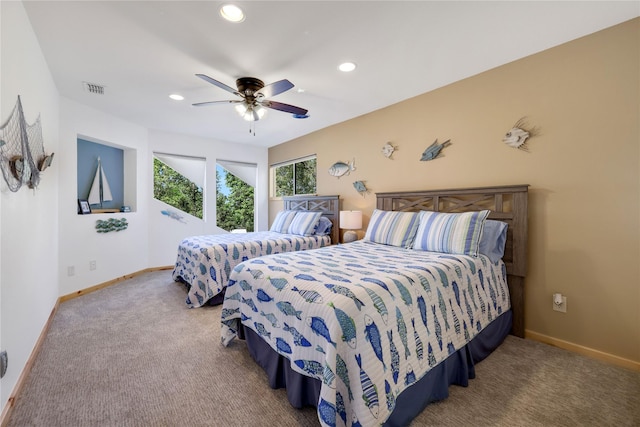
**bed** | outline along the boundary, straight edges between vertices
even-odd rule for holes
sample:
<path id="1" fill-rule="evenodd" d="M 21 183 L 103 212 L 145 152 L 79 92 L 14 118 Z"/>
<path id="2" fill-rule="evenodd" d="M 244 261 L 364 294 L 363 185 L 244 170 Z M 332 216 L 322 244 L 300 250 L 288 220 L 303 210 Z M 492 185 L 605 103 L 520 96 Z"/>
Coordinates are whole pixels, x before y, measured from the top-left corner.
<path id="1" fill-rule="evenodd" d="M 235 337 L 245 339 L 251 356 L 266 371 L 271 388 L 286 387 L 289 400 L 294 407 L 316 406 L 320 423 L 325 426 L 406 425 L 430 402 L 446 398 L 450 384 L 466 385 L 475 376 L 474 365 L 498 347 L 510 332 L 519 336 L 524 335 L 523 290 L 526 271 L 527 203 L 528 185 L 452 190 L 377 194 L 377 205 L 363 240 L 314 250 L 261 257 L 239 264 L 231 274 L 222 309 L 221 336 L 223 345 L 231 345 Z M 481 235 L 479 224 L 495 220 L 508 224 L 502 259 L 475 252 L 477 246 L 454 253 L 445 245 L 443 251 L 431 251 L 431 242 L 419 250 L 401 234 L 398 240 L 385 241 L 382 217 L 395 218 L 393 225 L 403 221 L 408 231 L 417 215 L 418 223 L 415 242 L 428 242 L 433 233 L 423 224 L 443 218 L 466 218 L 469 234 Z"/>
<path id="2" fill-rule="evenodd" d="M 185 284 L 189 290 L 186 300 L 187 306 L 193 308 L 207 304 L 214 305 L 222 303 L 229 274 L 235 266 L 246 260 L 264 255 L 293 251 L 313 249 L 329 245 L 339 240 L 339 196 L 292 196 L 284 198 L 283 213 L 288 211 L 309 212 L 318 212 L 332 224 L 329 234 L 316 234 L 308 235 L 294 234 L 286 232 L 287 225 L 280 231 L 271 231 L 193 236 L 184 239 L 178 246 L 177 257 L 172 276 L 174 280 Z"/>

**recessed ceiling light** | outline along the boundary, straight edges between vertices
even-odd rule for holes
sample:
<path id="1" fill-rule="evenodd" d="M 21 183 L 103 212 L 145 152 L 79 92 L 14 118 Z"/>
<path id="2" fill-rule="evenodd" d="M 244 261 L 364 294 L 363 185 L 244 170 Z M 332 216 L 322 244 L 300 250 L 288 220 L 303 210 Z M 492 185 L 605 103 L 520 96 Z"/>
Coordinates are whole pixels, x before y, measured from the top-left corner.
<path id="1" fill-rule="evenodd" d="M 245 20 L 245 16 L 243 10 L 239 7 L 235 5 L 231 4 L 224 4 L 220 9 L 220 15 L 226 20 L 230 22 L 239 23 Z"/>
<path id="2" fill-rule="evenodd" d="M 181 101 L 185 99 L 184 98 L 182 95 L 176 94 L 172 94 L 168 96 L 170 97 L 170 98 L 177 101 Z"/>
<path id="3" fill-rule="evenodd" d="M 339 70 L 345 72 L 350 72 L 356 69 L 356 64 L 352 62 L 347 62 L 340 64 L 338 67 Z"/>

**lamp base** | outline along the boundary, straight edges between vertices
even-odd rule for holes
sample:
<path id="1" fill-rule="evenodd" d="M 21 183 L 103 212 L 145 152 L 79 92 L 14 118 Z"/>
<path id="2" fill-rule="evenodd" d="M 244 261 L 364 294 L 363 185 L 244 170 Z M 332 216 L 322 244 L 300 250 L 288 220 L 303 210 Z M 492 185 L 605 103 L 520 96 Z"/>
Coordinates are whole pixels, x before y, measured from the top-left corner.
<path id="1" fill-rule="evenodd" d="M 343 243 L 349 243 L 358 240 L 358 237 L 356 232 L 351 230 L 349 230 L 345 232 L 343 238 Z"/>

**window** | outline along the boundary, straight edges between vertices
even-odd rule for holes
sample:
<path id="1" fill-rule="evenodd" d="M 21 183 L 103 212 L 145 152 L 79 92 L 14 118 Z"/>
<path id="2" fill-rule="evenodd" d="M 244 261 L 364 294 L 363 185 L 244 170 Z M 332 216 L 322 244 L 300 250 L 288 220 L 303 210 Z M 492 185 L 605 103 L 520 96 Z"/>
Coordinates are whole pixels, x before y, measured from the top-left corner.
<path id="1" fill-rule="evenodd" d="M 256 184 L 257 168 L 256 164 L 222 160 L 218 160 L 216 167 L 216 226 L 228 231 L 239 229 L 249 232 L 254 231 L 255 216 L 254 189 Z"/>
<path id="2" fill-rule="evenodd" d="M 206 160 L 202 158 L 160 153 L 153 153 L 154 177 L 154 198 L 182 211 L 200 219 L 204 219 L 204 188 Z"/>
<path id="3" fill-rule="evenodd" d="M 317 159 L 315 155 L 284 163 L 271 166 L 272 188 L 272 196 L 275 197 L 310 194 L 316 194 Z"/>

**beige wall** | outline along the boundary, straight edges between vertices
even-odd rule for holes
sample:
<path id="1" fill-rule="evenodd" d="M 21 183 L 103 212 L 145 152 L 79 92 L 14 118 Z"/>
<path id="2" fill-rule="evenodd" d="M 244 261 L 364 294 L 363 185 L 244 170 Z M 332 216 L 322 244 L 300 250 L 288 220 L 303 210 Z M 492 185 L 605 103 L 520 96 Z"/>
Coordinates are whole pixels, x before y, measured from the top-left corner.
<path id="1" fill-rule="evenodd" d="M 362 209 L 367 222 L 375 204 L 375 192 L 453 188 L 517 184 L 529 184 L 529 273 L 526 280 L 526 330 L 640 363 L 640 150 L 640 19 L 636 19 L 431 92 L 269 149 L 269 164 L 316 153 L 318 158 L 318 194 L 339 194 L 343 209 Z M 521 116 L 527 116 L 529 124 L 539 126 L 541 133 L 527 142 L 529 153 L 508 147 L 500 139 Z M 428 162 L 419 161 L 422 151 L 437 138 L 440 142 L 450 138 L 452 143 L 439 158 Z M 334 162 L 354 159 L 358 170 L 337 180 L 326 172 Z M 552 293 L 561 291 L 567 298 L 567 314 L 552 311 Z M 399 147 L 390 161 L 381 154 L 381 148 L 388 140 Z M 371 193 L 362 198 L 351 185 L 356 179 L 365 181 Z M 281 202 L 270 201 L 270 219 L 282 207 Z"/>

